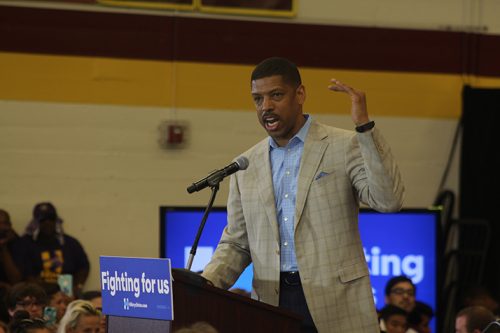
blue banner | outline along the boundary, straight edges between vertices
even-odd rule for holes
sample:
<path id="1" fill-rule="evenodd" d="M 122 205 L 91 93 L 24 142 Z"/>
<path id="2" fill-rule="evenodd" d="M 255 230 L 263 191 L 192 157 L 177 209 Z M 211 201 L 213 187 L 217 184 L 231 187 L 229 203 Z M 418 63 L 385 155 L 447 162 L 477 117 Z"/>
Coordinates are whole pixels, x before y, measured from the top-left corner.
<path id="1" fill-rule="evenodd" d="M 436 310 L 437 300 L 437 231 L 440 213 L 436 211 L 422 210 L 405 210 L 395 213 L 379 213 L 369 210 L 362 210 L 359 215 L 359 227 L 365 256 L 370 273 L 376 307 L 380 310 L 385 304 L 385 298 L 384 289 L 389 279 L 395 276 L 404 275 L 410 278 L 417 287 L 416 299 L 427 304 Z M 162 255 L 171 258 L 173 267 L 185 267 L 191 246 L 204 212 L 204 208 L 191 208 L 165 208 L 162 217 L 162 242 L 163 250 Z M 201 271 L 211 258 L 221 236 L 223 230 L 227 223 L 227 214 L 224 208 L 215 208 L 209 216 L 204 232 L 201 237 L 192 268 L 193 271 Z M 252 288 L 252 268 L 250 265 L 240 277 L 233 287 L 245 289 L 250 292 Z M 430 325 L 435 332 L 435 319 Z"/>
<path id="2" fill-rule="evenodd" d="M 106 315 L 166 320 L 173 321 L 173 300 L 172 293 L 171 264 L 169 259 L 134 258 L 100 256 L 100 271 L 103 311 Z"/>

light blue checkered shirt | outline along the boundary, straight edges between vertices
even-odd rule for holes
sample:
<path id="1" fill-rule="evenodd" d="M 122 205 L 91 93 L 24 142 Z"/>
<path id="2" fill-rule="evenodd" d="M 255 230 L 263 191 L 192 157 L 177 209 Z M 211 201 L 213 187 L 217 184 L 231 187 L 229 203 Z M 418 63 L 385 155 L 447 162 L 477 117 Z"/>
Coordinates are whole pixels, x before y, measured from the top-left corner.
<path id="1" fill-rule="evenodd" d="M 297 271 L 298 267 L 295 253 L 294 234 L 295 205 L 299 168 L 305 140 L 311 123 L 311 116 L 305 115 L 307 119 L 305 124 L 293 138 L 288 143 L 285 147 L 279 147 L 271 137 L 269 138 L 270 154 L 276 209 L 280 235 L 280 253 L 281 271 Z"/>

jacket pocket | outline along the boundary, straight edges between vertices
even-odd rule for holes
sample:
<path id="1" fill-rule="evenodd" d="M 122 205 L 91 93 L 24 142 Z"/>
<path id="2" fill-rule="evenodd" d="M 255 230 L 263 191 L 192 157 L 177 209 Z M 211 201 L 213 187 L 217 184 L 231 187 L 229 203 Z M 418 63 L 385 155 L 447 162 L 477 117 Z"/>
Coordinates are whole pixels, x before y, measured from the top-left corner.
<path id="1" fill-rule="evenodd" d="M 347 266 L 341 268 L 339 272 L 340 281 L 344 283 L 348 283 L 349 282 L 369 275 L 368 267 L 367 266 L 365 262 L 360 262 L 355 264 Z"/>

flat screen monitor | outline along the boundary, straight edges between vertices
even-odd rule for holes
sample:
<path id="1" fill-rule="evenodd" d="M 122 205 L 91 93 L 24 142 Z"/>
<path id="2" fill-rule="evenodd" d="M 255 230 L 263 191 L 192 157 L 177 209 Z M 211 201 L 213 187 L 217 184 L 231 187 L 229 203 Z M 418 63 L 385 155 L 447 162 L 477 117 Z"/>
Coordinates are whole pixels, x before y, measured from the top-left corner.
<path id="1" fill-rule="evenodd" d="M 396 213 L 379 213 L 372 210 L 362 209 L 359 216 L 360 231 L 373 289 L 373 295 L 378 310 L 384 306 L 384 289 L 388 280 L 395 276 L 404 275 L 412 279 L 417 288 L 417 300 L 424 302 L 436 310 L 437 260 L 437 242 L 440 212 L 435 210 L 417 209 L 405 209 Z M 173 268 L 185 268 L 192 245 L 204 213 L 204 207 L 161 207 L 160 212 L 160 256 L 171 258 Z M 208 218 L 198 246 L 191 270 L 196 271 L 202 271 L 214 252 L 226 223 L 227 216 L 226 209 L 221 207 L 213 209 Z M 233 288 L 241 288 L 251 292 L 252 270 L 251 264 L 242 274 Z"/>

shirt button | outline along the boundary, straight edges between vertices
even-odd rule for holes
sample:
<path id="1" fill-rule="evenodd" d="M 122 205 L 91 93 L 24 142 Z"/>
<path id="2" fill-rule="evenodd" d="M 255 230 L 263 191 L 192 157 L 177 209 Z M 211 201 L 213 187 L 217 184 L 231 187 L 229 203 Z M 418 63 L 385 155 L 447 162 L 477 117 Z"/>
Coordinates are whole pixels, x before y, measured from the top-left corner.
<path id="1" fill-rule="evenodd" d="M 288 246 L 288 242 L 286 240 L 283 244 L 284 246 Z"/>
<path id="2" fill-rule="evenodd" d="M 285 222 L 288 221 L 288 217 L 285 217 L 284 220 Z"/>
<path id="3" fill-rule="evenodd" d="M 288 194 L 285 194 L 284 197 L 287 198 L 288 198 Z"/>
<path id="4" fill-rule="evenodd" d="M 286 173 L 285 171 L 286 175 L 290 175 L 290 171 L 286 171 Z"/>

